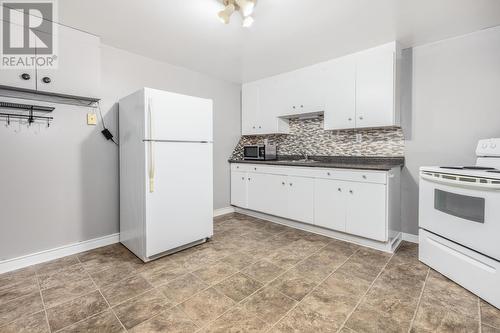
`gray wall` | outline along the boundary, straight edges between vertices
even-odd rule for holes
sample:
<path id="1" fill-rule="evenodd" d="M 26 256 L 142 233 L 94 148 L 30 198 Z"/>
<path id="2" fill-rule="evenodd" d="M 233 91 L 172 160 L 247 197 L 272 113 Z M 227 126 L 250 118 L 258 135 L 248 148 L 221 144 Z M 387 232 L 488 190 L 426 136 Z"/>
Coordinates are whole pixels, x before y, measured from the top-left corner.
<path id="1" fill-rule="evenodd" d="M 50 128 L 35 126 L 29 130 L 14 123 L 7 129 L 3 122 L 0 127 L 0 261 L 72 243 L 119 232 L 118 161 L 118 150 L 116 146 L 106 141 L 99 132 L 101 127 L 86 126 L 86 115 L 89 109 L 84 107 L 58 105 L 53 114 L 55 120 Z M 214 208 L 229 207 L 229 168 L 227 160 L 238 141 L 240 133 L 240 86 L 213 79 L 192 71 L 155 61 L 107 46 L 102 46 L 102 108 L 108 126 L 113 133 L 117 133 L 117 100 L 143 86 L 214 99 Z"/>
<path id="2" fill-rule="evenodd" d="M 403 115 L 404 132 L 408 135 L 406 146 L 406 167 L 403 173 L 402 198 L 403 232 L 418 234 L 418 171 L 420 166 L 475 164 L 475 148 L 478 138 L 500 137 L 500 26 L 463 36 L 413 48 L 413 73 L 411 102 L 412 108 L 410 117 L 405 111 Z"/>

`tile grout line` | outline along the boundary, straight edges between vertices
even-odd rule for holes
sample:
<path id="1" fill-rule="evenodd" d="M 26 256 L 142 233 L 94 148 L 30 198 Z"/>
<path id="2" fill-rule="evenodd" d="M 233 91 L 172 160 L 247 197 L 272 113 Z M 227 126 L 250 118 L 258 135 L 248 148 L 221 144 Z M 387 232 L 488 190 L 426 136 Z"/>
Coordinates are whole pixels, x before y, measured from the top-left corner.
<path id="1" fill-rule="evenodd" d="M 269 328 L 265 331 L 268 332 L 274 328 L 285 318 L 302 303 L 303 300 L 311 294 L 322 284 L 329 278 L 334 274 L 357 253 L 361 250 L 360 249 L 356 249 L 350 256 L 322 280 L 308 293 L 299 301 L 288 311 L 275 323 Z"/>
<path id="2" fill-rule="evenodd" d="M 319 252 L 329 245 L 332 241 L 328 241 L 324 246 L 313 252 L 309 255 L 301 260 L 278 276 L 271 280 L 265 283 L 250 276 L 243 272 L 243 270 L 254 264 L 259 261 L 264 260 L 264 257 L 251 264 L 243 268 L 234 274 L 221 281 L 228 279 L 237 274 L 240 273 L 244 275 L 253 280 L 263 284 L 262 286 L 252 293 L 238 302 L 232 307 L 225 311 L 220 315 L 209 322 L 198 330 L 199 331 L 204 328 L 209 326 L 227 313 L 241 305 L 248 299 L 262 291 L 278 278 L 286 273 L 291 270 L 302 262 Z M 284 294 L 277 290 L 277 292 L 281 294 L 287 298 L 297 302 L 297 301 Z M 263 323 L 268 324 L 265 320 L 256 315 L 253 315 L 258 319 L 262 321 Z M 275 265 L 277 267 L 283 269 L 282 267 Z M 285 230 L 283 233 L 289 230 Z"/>
<path id="3" fill-rule="evenodd" d="M 115 312 L 106 298 L 105 298 L 100 289 L 92 277 L 83 264 L 80 260 L 78 256 L 77 257 L 78 262 L 80 262 L 85 272 L 92 282 L 96 288 L 96 289 L 100 294 L 101 296 L 105 301 L 108 306 L 109 310 L 111 311 L 122 327 L 125 331 L 125 332 L 129 332 L 128 331 L 123 324 L 116 314 Z M 91 316 L 84 319 L 85 320 L 92 317 L 94 316 Z"/>
<path id="4" fill-rule="evenodd" d="M 482 333 L 482 322 L 481 305 L 481 301 L 479 297 L 477 298 L 478 300 L 478 315 L 479 331 L 477 332 Z"/>
<path id="5" fill-rule="evenodd" d="M 45 310 L 45 306 L 43 303 L 43 298 L 41 292 L 41 290 L 38 278 L 35 270 L 34 275 L 28 278 L 24 278 L 23 280 L 34 279 L 37 286 L 38 286 L 38 290 L 37 290 L 40 295 L 40 296 L 42 303 L 42 310 L 22 314 L 21 316 L 9 321 L 0 324 L 0 328 L 1 328 L 17 321 L 22 318 L 38 313 L 44 310 Z M 6 302 L 2 303 L 2 306 L 4 306 L 19 299 L 27 297 L 31 294 L 37 293 L 34 290 L 33 292 L 27 295 L 25 295 L 13 298 Z M 4 274 L 8 274 L 11 272 L 6 272 L 8 273 L 4 273 Z M 9 287 L 10 284 L 5 285 Z M 18 282 L 13 283 L 14 284 Z"/>
<path id="6" fill-rule="evenodd" d="M 418 299 L 416 307 L 408 329 L 408 333 L 410 333 L 413 326 L 415 320 L 417 316 L 420 305 L 427 282 L 428 278 L 430 274 L 430 268 L 428 268 L 426 276 Z"/>
<path id="7" fill-rule="evenodd" d="M 47 309 L 43 298 L 42 291 L 38 274 L 37 270 L 35 268 L 35 277 L 38 288 L 38 290 L 40 294 L 41 299 L 44 313 L 45 314 L 45 318 L 47 325 L 49 333 L 53 331 L 52 330 L 49 321 L 47 311 Z"/>
<path id="8" fill-rule="evenodd" d="M 357 309 L 365 299 L 367 295 L 372 288 L 375 283 L 379 278 L 382 274 L 391 260 L 393 259 L 396 253 L 395 251 L 383 266 L 378 274 L 360 298 L 354 308 L 348 315 L 340 327 L 337 331 L 337 332 L 341 332 L 341 331 L 345 326 L 348 321 L 352 315 Z"/>

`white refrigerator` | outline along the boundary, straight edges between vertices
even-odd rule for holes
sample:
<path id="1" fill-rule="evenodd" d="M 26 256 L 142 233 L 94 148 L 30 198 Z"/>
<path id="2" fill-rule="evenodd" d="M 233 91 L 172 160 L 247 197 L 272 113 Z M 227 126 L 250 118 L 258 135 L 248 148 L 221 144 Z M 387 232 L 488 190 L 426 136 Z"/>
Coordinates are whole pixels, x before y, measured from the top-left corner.
<path id="1" fill-rule="evenodd" d="M 120 100 L 119 105 L 120 188 L 120 242 L 144 261 L 149 261 L 170 253 L 204 242 L 213 236 L 213 139 L 212 100 L 178 94 L 148 88 L 144 88 Z"/>

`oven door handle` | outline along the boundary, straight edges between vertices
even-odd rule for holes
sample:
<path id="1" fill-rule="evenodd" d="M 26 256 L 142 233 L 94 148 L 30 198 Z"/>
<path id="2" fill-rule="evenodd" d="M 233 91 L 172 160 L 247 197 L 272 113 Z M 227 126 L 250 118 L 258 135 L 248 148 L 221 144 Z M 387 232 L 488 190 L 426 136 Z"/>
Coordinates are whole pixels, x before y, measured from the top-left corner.
<path id="1" fill-rule="evenodd" d="M 435 177 L 421 172 L 421 177 L 422 179 L 437 183 L 442 184 L 452 185 L 460 187 L 476 189 L 496 190 L 500 190 L 500 184 L 483 183 L 475 182 L 469 182 L 457 180 L 443 178 L 439 177 Z M 467 178 L 465 175 L 464 178 Z"/>

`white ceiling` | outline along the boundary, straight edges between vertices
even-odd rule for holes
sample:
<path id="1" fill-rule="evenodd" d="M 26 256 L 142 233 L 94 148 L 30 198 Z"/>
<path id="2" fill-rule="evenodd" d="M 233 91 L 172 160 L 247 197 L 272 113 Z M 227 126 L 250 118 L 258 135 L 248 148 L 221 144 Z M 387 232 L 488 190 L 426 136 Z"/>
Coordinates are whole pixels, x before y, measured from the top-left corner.
<path id="1" fill-rule="evenodd" d="M 59 22 L 102 36 L 104 43 L 152 58 L 192 69 L 222 79 L 235 82 L 246 82 L 294 69 L 378 45 L 397 39 L 406 47 L 419 45 L 475 31 L 500 24 L 500 0 L 258 0 L 253 28 L 245 29 L 240 26 L 241 19 L 235 14 L 231 23 L 226 26 L 219 22 L 216 15 L 223 5 L 216 0 L 65 0 L 59 2 Z"/>

